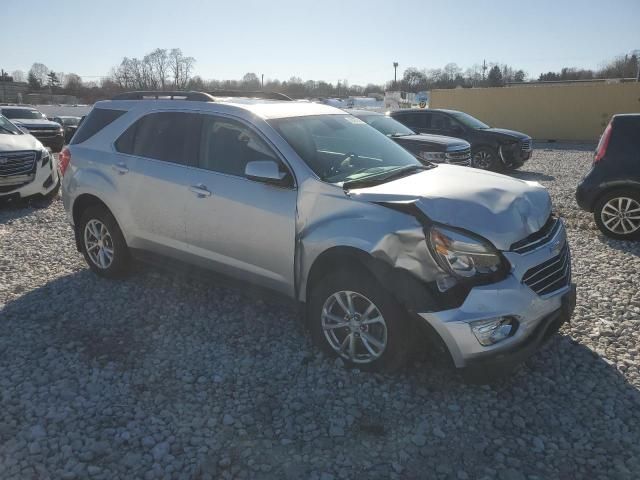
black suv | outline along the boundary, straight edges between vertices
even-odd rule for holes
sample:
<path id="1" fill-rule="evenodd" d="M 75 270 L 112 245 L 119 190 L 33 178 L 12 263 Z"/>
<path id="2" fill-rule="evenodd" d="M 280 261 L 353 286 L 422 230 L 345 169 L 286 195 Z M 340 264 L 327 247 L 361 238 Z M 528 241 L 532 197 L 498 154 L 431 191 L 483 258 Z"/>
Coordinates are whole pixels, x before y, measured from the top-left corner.
<path id="1" fill-rule="evenodd" d="M 640 114 L 621 114 L 613 116 L 601 137 L 595 153 L 592 168 L 577 187 L 576 195 L 577 203 L 582 209 L 593 213 L 596 224 L 603 233 L 610 237 L 623 240 L 640 239 Z"/>
<path id="2" fill-rule="evenodd" d="M 391 116 L 416 132 L 440 135 L 446 135 L 463 139 L 470 143 L 473 157 L 473 165 L 478 168 L 497 171 L 507 168 L 519 168 L 527 160 L 531 158 L 532 150 L 532 142 L 530 136 L 516 131 L 490 127 L 479 120 L 463 112 L 451 110 L 437 109 L 420 110 L 416 109 L 392 111 Z"/>
<path id="3" fill-rule="evenodd" d="M 365 110 L 345 110 L 349 113 L 363 121 L 389 137 L 423 161 L 438 163 L 446 163 L 463 166 L 471 166 L 471 153 L 470 144 L 466 141 L 456 138 L 439 135 L 418 134 L 399 122 L 385 115 Z"/>

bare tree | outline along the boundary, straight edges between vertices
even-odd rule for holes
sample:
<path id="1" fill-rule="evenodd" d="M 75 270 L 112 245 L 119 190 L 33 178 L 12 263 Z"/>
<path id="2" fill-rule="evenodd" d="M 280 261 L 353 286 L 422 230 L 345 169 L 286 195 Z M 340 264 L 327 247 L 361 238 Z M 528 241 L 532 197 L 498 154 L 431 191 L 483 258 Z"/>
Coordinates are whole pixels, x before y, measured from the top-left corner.
<path id="1" fill-rule="evenodd" d="M 34 63 L 30 69 L 29 74 L 33 76 L 33 77 L 41 86 L 47 84 L 49 69 L 44 64 L 40 63 Z"/>
<path id="2" fill-rule="evenodd" d="M 65 76 L 63 84 L 64 88 L 74 95 L 80 92 L 83 86 L 82 80 L 80 76 L 74 73 L 70 73 Z"/>
<path id="3" fill-rule="evenodd" d="M 258 77 L 255 73 L 249 73 L 245 74 L 242 79 L 242 85 L 245 89 L 250 90 L 255 90 L 260 88 L 260 81 Z"/>
<path id="4" fill-rule="evenodd" d="M 169 51 L 168 58 L 169 68 L 173 77 L 173 84 L 176 89 L 184 89 L 188 82 L 196 60 L 192 57 L 185 57 L 180 48 L 174 48 Z"/>
<path id="5" fill-rule="evenodd" d="M 11 75 L 13 78 L 14 82 L 25 82 L 27 77 L 26 76 L 25 72 L 21 70 L 14 70 Z"/>
<path id="6" fill-rule="evenodd" d="M 169 61 L 169 57 L 166 49 L 157 48 L 152 52 L 145 56 L 145 60 L 149 63 L 155 83 L 159 88 L 163 90 L 166 88 L 168 81 Z"/>

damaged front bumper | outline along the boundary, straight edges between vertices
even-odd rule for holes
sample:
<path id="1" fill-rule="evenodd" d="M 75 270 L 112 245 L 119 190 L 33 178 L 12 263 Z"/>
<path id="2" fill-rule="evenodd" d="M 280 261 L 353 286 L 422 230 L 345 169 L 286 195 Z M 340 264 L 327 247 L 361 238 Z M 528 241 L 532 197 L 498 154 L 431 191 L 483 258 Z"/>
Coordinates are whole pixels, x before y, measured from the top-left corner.
<path id="1" fill-rule="evenodd" d="M 473 287 L 460 307 L 442 311 L 418 313 L 420 317 L 425 321 L 437 332 L 444 342 L 456 367 L 461 368 L 481 364 L 491 364 L 502 367 L 509 367 L 519 363 L 536 350 L 539 344 L 571 317 L 575 304 L 575 285 L 570 283 L 570 274 L 565 285 L 548 294 L 539 295 L 522 281 L 523 273 L 528 266 L 540 261 L 543 251 L 538 254 L 527 255 L 525 265 L 512 271 L 504 280 L 488 285 Z M 507 336 L 493 344 L 483 345 L 472 327 L 475 325 L 505 319 L 513 326 Z"/>

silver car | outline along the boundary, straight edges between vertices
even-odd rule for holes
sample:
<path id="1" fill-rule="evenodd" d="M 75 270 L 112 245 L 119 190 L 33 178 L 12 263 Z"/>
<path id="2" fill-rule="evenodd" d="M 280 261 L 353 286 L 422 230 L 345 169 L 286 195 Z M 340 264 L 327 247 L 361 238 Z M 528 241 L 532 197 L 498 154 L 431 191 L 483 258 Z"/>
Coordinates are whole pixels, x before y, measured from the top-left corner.
<path id="1" fill-rule="evenodd" d="M 539 184 L 457 166 L 422 164 L 409 152 L 361 120 L 335 108 L 310 102 L 218 97 L 196 92 L 169 93 L 135 92 L 97 103 L 61 156 L 63 199 L 70 223 L 74 226 L 77 245 L 92 270 L 105 277 L 123 275 L 131 257 L 150 252 L 207 268 L 280 292 L 304 305 L 309 328 L 317 345 L 351 365 L 369 369 L 394 368 L 403 365 L 423 333 L 433 342 L 418 342 L 419 348 L 444 347 L 455 366 L 497 370 L 517 364 L 569 319 L 575 304 L 575 288 L 571 282 L 570 253 L 562 220 L 553 215 L 549 193 Z"/>

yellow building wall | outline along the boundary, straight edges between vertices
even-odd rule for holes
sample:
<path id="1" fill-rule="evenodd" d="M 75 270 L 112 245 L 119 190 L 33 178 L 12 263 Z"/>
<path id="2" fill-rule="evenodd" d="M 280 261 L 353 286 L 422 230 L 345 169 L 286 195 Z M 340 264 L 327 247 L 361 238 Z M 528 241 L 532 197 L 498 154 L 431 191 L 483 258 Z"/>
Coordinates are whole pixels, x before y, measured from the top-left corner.
<path id="1" fill-rule="evenodd" d="M 535 139 L 550 140 L 594 141 L 598 139 L 612 115 L 618 113 L 640 113 L 640 83 L 619 83 L 613 84 L 558 85 L 487 88 L 432 90 L 429 104 L 430 108 L 445 108 L 464 111 L 495 127 L 507 128 L 524 132 Z"/>

